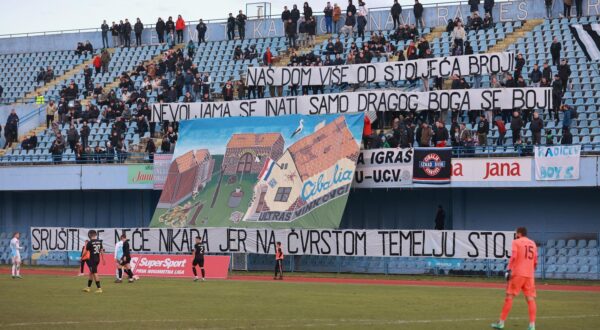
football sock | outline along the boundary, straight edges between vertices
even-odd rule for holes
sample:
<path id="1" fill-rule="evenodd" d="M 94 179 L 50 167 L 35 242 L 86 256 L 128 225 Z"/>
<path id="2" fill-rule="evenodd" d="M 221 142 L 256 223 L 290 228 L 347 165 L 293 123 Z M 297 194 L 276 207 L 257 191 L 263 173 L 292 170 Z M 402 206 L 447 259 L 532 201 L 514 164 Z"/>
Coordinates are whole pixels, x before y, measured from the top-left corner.
<path id="1" fill-rule="evenodd" d="M 95 283 L 98 289 L 99 288 L 101 287 L 100 282 L 101 281 L 96 281 Z"/>
<path id="2" fill-rule="evenodd" d="M 88 280 L 87 288 L 88 286 L 88 288 L 91 287 L 92 284 L 92 280 Z"/>
<path id="3" fill-rule="evenodd" d="M 193 272 L 194 276 L 197 276 L 197 272 L 195 267 L 192 267 Z"/>
<path id="4" fill-rule="evenodd" d="M 528 308 L 528 310 L 530 325 L 534 325 L 535 323 L 537 309 L 537 305 L 535 300 L 527 300 Z"/>
<path id="5" fill-rule="evenodd" d="M 16 265 L 16 276 L 20 276 L 20 265 Z"/>
<path id="6" fill-rule="evenodd" d="M 12 273 L 11 271 L 12 276 L 16 276 L 16 266 L 14 263 L 12 266 Z"/>
<path id="7" fill-rule="evenodd" d="M 204 268 L 201 268 L 201 272 L 202 278 L 205 278 L 205 272 Z"/>
<path id="8" fill-rule="evenodd" d="M 122 279 L 122 269 L 119 268 L 118 271 L 118 279 Z"/>
<path id="9" fill-rule="evenodd" d="M 513 298 L 511 297 L 507 297 L 506 299 L 505 297 L 505 301 L 500 317 L 500 321 L 502 322 L 506 320 L 509 313 L 512 307 L 513 302 Z"/>
<path id="10" fill-rule="evenodd" d="M 133 276 L 133 274 L 131 270 L 130 269 L 126 269 L 125 271 L 129 278 L 132 278 Z"/>

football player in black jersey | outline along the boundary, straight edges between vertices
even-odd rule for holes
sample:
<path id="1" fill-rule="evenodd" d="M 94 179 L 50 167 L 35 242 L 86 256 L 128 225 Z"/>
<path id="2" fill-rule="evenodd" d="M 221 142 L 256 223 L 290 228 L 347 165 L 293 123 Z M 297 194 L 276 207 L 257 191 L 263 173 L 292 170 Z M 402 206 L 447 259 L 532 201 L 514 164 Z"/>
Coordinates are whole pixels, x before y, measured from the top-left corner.
<path id="1" fill-rule="evenodd" d="M 105 262 L 103 255 L 104 251 L 102 240 L 97 239 L 97 233 L 95 230 L 91 230 L 87 233 L 90 240 L 87 243 L 86 248 L 89 253 L 89 258 L 86 262 L 90 271 L 89 276 L 87 287 L 82 290 L 85 292 L 90 292 L 92 283 L 94 280 L 98 289 L 94 293 L 102 293 L 99 277 L 97 273 L 98 266 L 101 260 L 104 266 Z"/>
<path id="2" fill-rule="evenodd" d="M 126 236 L 126 234 L 122 234 L 121 236 L 121 240 L 123 243 L 123 254 L 121 259 L 120 264 L 122 267 L 124 272 L 128 275 L 129 280 L 129 283 L 132 283 L 136 278 L 133 273 L 131 269 L 130 263 L 131 261 L 131 253 L 130 255 L 131 250 L 130 246 L 129 241 Z"/>
<path id="3" fill-rule="evenodd" d="M 192 268 L 194 276 L 194 281 L 198 281 L 197 271 L 196 270 L 196 266 L 199 266 L 201 273 L 202 281 L 205 281 L 204 257 L 205 252 L 205 248 L 202 242 L 202 238 L 198 236 L 195 239 L 194 252 L 193 250 L 194 258 L 192 265 Z"/>

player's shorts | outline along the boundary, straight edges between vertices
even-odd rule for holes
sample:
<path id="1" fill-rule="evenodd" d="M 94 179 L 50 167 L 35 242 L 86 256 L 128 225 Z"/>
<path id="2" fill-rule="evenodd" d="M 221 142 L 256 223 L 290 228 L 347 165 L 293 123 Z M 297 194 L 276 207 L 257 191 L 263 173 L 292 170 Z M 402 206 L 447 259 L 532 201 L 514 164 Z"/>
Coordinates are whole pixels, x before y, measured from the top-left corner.
<path id="1" fill-rule="evenodd" d="M 192 265 L 195 266 L 204 267 L 204 258 L 194 258 Z"/>
<path id="2" fill-rule="evenodd" d="M 527 297 L 536 297 L 536 291 L 534 279 L 533 277 L 512 276 L 509 281 L 506 293 L 517 296 L 523 290 L 523 294 Z"/>
<path id="3" fill-rule="evenodd" d="M 86 259 L 86 263 L 88 267 L 88 268 L 92 274 L 96 274 L 98 272 L 97 267 L 98 269 L 99 260 L 88 259 L 87 261 Z"/>
<path id="4" fill-rule="evenodd" d="M 120 265 L 123 266 L 124 266 L 130 263 L 131 259 L 130 255 L 129 257 L 123 257 L 121 260 Z"/>
<path id="5" fill-rule="evenodd" d="M 13 263 L 19 263 L 21 262 L 21 258 L 19 253 L 13 254 L 11 258 Z"/>

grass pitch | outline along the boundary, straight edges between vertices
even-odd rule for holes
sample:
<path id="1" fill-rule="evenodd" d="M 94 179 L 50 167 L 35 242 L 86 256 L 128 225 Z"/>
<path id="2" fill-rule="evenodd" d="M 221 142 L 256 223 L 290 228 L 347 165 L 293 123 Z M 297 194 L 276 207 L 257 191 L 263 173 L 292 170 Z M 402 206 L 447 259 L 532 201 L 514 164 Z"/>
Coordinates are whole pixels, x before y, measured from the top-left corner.
<path id="1" fill-rule="evenodd" d="M 103 278 L 103 294 L 81 292 L 88 278 L 78 277 L 35 275 L 26 276 L 21 280 L 12 280 L 7 274 L 0 277 L 0 328 L 41 329 L 99 329 L 120 328 L 127 329 L 144 328 L 179 329 L 201 328 L 224 329 L 270 328 L 299 329 L 306 328 L 319 329 L 486 329 L 497 318 L 503 302 L 504 294 L 502 290 L 495 289 L 436 287 L 419 287 L 343 284 L 237 281 L 214 280 L 195 283 L 187 279 L 156 279 L 144 278 L 133 284 L 114 284 L 110 278 Z M 592 292 L 561 292 L 539 291 L 537 329 L 600 329 L 600 294 Z M 520 296 L 515 302 L 512 312 L 505 329 L 527 329 L 527 306 Z"/>

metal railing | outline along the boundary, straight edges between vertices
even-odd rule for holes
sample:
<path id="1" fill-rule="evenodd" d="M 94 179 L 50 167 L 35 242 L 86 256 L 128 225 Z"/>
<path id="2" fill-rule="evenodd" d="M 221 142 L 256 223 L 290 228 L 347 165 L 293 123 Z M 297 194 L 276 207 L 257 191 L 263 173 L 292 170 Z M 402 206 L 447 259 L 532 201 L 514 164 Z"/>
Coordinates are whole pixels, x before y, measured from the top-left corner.
<path id="1" fill-rule="evenodd" d="M 153 163 L 153 155 L 147 153 L 133 152 L 117 152 L 109 154 L 105 153 L 93 153 L 83 154 L 78 157 L 75 153 L 68 153 L 53 154 L 51 153 L 36 153 L 20 154 L 16 155 L 8 153 L 0 158 L 0 166 L 29 165 L 67 165 L 72 164 L 83 165 L 87 164 L 94 165 L 109 165 L 130 164 Z"/>
<path id="2" fill-rule="evenodd" d="M 89 28 L 71 29 L 57 30 L 19 33 L 0 34 L 0 39 L 5 38 L 28 37 L 72 33 L 99 32 L 101 31 L 100 27 L 95 28 Z M 445 7 L 449 5 L 464 6 L 468 5 L 468 1 L 440 0 L 435 3 L 422 4 L 425 9 L 432 8 Z M 264 19 L 280 19 L 281 14 L 277 13 L 258 17 L 259 16 L 247 16 L 249 20 Z M 219 18 L 217 19 L 203 19 L 203 22 L 207 24 L 214 23 L 226 23 L 228 18 Z M 390 7 L 377 7 L 369 8 L 369 12 L 380 11 L 389 11 L 391 7 L 391 4 Z M 200 22 L 197 20 L 193 20 L 187 21 L 185 25 L 189 27 Z M 324 14 L 320 9 L 316 10 L 312 9 L 315 16 L 320 16 Z M 144 24 L 144 29 L 154 29 L 155 24 Z M 412 11 L 413 6 L 403 6 L 403 12 Z M 505 0 L 503 1 L 497 1 L 495 5 L 498 6 L 502 3 L 511 3 L 511 0 Z M 342 12 L 345 13 L 345 6 L 342 5 Z M 301 6 L 298 10 L 302 10 Z M 289 8 L 291 11 L 291 6 Z"/>

